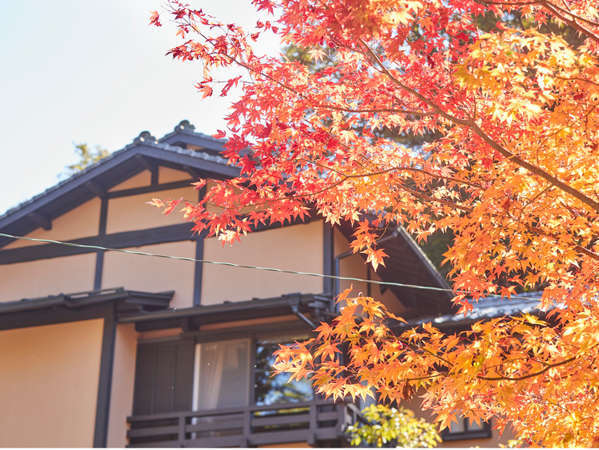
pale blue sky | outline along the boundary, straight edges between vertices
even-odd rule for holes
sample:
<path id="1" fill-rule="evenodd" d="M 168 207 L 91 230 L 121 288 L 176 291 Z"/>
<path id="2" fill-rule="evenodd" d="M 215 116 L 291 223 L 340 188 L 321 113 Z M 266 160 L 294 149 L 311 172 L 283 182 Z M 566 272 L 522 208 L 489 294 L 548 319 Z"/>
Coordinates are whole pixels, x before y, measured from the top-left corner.
<path id="1" fill-rule="evenodd" d="M 92 146 L 99 145 L 111 151 L 122 148 L 143 130 L 150 130 L 157 138 L 170 131 L 183 118 L 189 119 L 199 131 L 211 134 L 223 126 L 229 100 L 218 98 L 202 100 L 192 85 L 201 77 L 200 64 L 176 62 L 163 54 L 176 42 L 173 29 L 165 18 L 161 29 L 147 26 L 151 10 L 163 11 L 164 2 L 160 0 L 105 0 L 99 1 L 67 0 L 1 0 L 3 13 L 0 17 L 0 128 L 2 156 L 0 168 L 0 213 L 56 183 L 65 166 L 75 160 L 73 143 L 86 142 Z M 247 0 L 198 0 L 193 5 L 234 22 L 254 24 L 256 17 Z M 263 42 L 264 52 L 272 54 L 278 51 L 279 43 L 271 38 Z"/>

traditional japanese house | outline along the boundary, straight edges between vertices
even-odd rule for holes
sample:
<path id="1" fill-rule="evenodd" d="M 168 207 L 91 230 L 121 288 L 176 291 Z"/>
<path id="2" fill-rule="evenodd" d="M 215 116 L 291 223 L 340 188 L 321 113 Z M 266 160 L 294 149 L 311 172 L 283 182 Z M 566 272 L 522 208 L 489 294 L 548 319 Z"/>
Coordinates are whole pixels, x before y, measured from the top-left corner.
<path id="1" fill-rule="evenodd" d="M 164 216 L 155 208 L 146 204 L 154 198 L 197 200 L 199 193 L 189 184 L 198 177 L 221 179 L 239 174 L 221 155 L 223 142 L 197 132 L 186 120 L 159 140 L 144 131 L 129 145 L 0 216 L 0 232 L 14 236 L 68 242 L 74 246 L 0 236 L 0 401 L 5 411 L 0 422 L 0 447 L 246 446 L 344 446 L 344 426 L 356 418 L 357 406 L 324 400 L 314 395 L 308 382 L 289 382 L 283 374 L 271 378 L 274 349 L 280 344 L 308 336 L 315 323 L 334 314 L 333 296 L 351 282 L 199 263 L 192 261 L 118 252 L 122 249 L 182 257 L 440 287 L 447 285 L 408 234 L 398 228 L 380 242 L 389 256 L 385 267 L 371 273 L 360 256 L 350 253 L 351 227 L 331 227 L 317 217 L 283 226 L 263 226 L 231 247 L 223 247 L 215 238 L 194 234 L 178 214 Z M 354 283 L 354 289 L 381 299 L 392 311 L 411 317 L 449 315 L 451 308 L 449 293 Z"/>

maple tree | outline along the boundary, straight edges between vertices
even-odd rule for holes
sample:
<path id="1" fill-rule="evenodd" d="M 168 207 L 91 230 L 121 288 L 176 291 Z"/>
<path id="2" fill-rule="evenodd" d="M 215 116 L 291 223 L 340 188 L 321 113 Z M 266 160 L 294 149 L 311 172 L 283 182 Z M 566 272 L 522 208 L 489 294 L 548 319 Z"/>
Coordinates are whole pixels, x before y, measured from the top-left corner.
<path id="1" fill-rule="evenodd" d="M 200 202 L 182 206 L 186 218 L 195 222 L 195 231 L 207 230 L 225 241 L 233 241 L 261 222 L 283 222 L 307 216 L 314 210 L 329 223 L 352 222 L 356 229 L 351 246 L 376 268 L 384 263 L 385 253 L 375 243 L 388 227 L 400 224 L 421 240 L 438 231 L 451 230 L 455 240 L 445 255 L 450 264 L 456 304 L 465 312 L 482 296 L 497 294 L 508 297 L 519 289 L 544 288 L 540 306 L 549 310 L 546 321 L 530 315 L 500 318 L 474 324 L 469 330 L 450 336 L 427 324 L 395 334 L 390 324 L 403 321 L 371 298 L 340 295 L 341 312 L 330 324 L 322 323 L 313 339 L 280 349 L 277 368 L 298 378 L 308 376 L 320 392 L 337 398 L 366 396 L 376 389 L 380 400 L 399 401 L 417 391 L 423 392 L 423 405 L 433 411 L 442 427 L 451 422 L 458 410 L 473 421 L 493 419 L 499 429 L 509 423 L 523 443 L 550 446 L 591 446 L 599 436 L 596 406 L 599 401 L 599 278 L 599 8 L 594 0 L 253 0 L 255 7 L 269 16 L 250 30 L 171 0 L 167 12 L 176 25 L 181 44 L 168 52 L 174 58 L 202 63 L 204 72 L 196 87 L 204 96 L 240 94 L 227 117 L 228 130 L 216 135 L 229 138 L 224 155 L 241 169 L 241 177 L 213 184 Z M 258 41 L 264 33 L 275 33 L 285 43 L 308 49 L 317 70 L 295 61 L 260 55 Z M 506 20 L 486 32 L 480 27 L 480 17 L 517 17 L 529 25 L 515 28 Z M 391 138 L 386 130 L 407 136 L 435 135 L 415 148 Z M 220 67 L 233 73 L 224 80 L 213 79 Z M 154 12 L 150 22 L 160 27 L 162 18 Z M 554 33 L 566 24 L 575 33 Z M 179 203 L 173 200 L 166 209 L 173 210 Z"/>

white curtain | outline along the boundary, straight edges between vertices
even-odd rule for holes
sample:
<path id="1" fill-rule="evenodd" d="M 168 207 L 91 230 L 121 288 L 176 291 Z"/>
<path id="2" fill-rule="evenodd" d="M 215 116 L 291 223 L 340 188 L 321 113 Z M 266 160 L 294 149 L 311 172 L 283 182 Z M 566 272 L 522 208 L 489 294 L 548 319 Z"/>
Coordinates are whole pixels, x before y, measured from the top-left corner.
<path id="1" fill-rule="evenodd" d="M 249 340 L 244 339 L 200 344 L 200 353 L 198 385 L 198 410 L 247 406 L 249 401 Z"/>

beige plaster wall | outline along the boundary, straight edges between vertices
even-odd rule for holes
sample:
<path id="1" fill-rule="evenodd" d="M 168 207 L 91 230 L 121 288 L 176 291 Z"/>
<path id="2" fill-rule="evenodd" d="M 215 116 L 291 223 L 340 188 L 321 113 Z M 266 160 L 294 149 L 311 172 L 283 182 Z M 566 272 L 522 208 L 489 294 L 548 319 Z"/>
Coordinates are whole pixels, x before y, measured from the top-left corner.
<path id="1" fill-rule="evenodd" d="M 148 204 L 152 199 L 157 198 L 164 201 L 171 200 L 177 200 L 181 198 L 188 201 L 197 202 L 198 196 L 197 191 L 191 187 L 148 193 L 137 195 L 110 199 L 108 203 L 107 226 L 107 233 L 111 233 L 151 228 L 175 224 L 184 222 L 183 215 L 177 210 L 168 215 L 164 215 L 161 209 Z"/>
<path id="2" fill-rule="evenodd" d="M 0 331 L 0 403 L 4 411 L 0 416 L 0 447 L 91 447 L 93 442 L 102 336 L 102 319 L 91 320 L 4 331 Z"/>
<path id="3" fill-rule="evenodd" d="M 115 352 L 114 357 L 108 430 L 107 443 L 107 447 L 112 448 L 124 448 L 127 444 L 126 432 L 128 428 L 126 419 L 132 412 L 134 386 L 137 343 L 137 333 L 133 324 L 118 324 L 116 331 Z"/>
<path id="4" fill-rule="evenodd" d="M 71 293 L 92 290 L 93 286 L 96 257 L 95 253 L 86 254 L 5 265 L 0 265 L 0 301 L 9 301 L 27 298 L 43 297 L 63 293 Z"/>
<path id="5" fill-rule="evenodd" d="M 165 167 L 160 167 L 159 172 L 158 179 L 159 183 L 166 183 L 178 181 L 189 180 L 192 176 L 186 172 L 173 169 Z"/>
<path id="6" fill-rule="evenodd" d="M 222 246 L 221 242 L 214 238 L 206 239 L 204 245 L 204 259 L 303 271 L 323 273 L 323 222 L 315 221 L 310 223 L 248 234 L 231 246 Z M 203 267 L 202 290 L 202 305 L 221 303 L 226 300 L 238 301 L 279 296 L 283 294 L 296 292 L 309 293 L 322 293 L 323 283 L 321 278 L 284 274 L 248 269 L 234 268 L 207 264 Z"/>
<path id="7" fill-rule="evenodd" d="M 159 292 L 175 290 L 175 294 L 170 303 L 171 307 L 179 308 L 192 306 L 193 302 L 194 273 L 194 263 L 192 262 L 154 257 L 126 254 L 118 252 L 105 252 L 102 283 L 103 288 L 125 287 L 130 290 L 139 290 L 149 292 Z M 196 242 L 188 241 L 139 247 L 134 249 L 139 251 L 194 258 Z"/>
<path id="8" fill-rule="evenodd" d="M 46 230 L 39 228 L 27 235 L 27 237 L 57 240 L 68 240 L 90 236 L 97 235 L 99 227 L 100 202 L 99 198 L 95 198 L 87 202 L 55 219 L 50 230 Z M 33 245 L 41 245 L 40 242 L 21 240 L 17 240 L 4 247 L 4 249 L 15 248 Z"/>
<path id="9" fill-rule="evenodd" d="M 121 183 L 116 185 L 109 190 L 110 192 L 115 191 L 136 188 L 140 187 L 149 186 L 151 182 L 151 174 L 149 170 L 144 170 L 138 174 L 128 179 Z"/>

